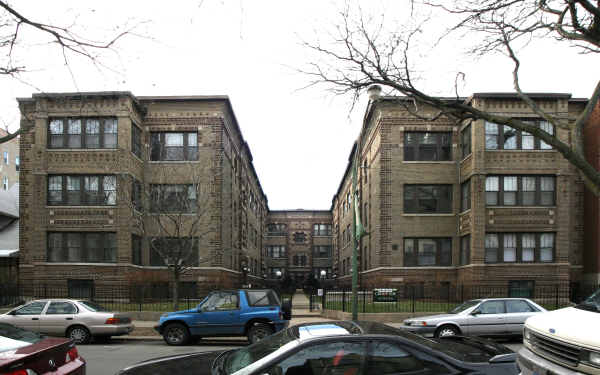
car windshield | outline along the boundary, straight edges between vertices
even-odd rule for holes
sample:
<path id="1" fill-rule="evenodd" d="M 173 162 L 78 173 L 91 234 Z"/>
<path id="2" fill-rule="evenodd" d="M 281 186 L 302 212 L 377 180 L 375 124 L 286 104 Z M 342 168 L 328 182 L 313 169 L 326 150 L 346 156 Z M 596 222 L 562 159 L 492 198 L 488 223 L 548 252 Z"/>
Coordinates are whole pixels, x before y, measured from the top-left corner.
<path id="1" fill-rule="evenodd" d="M 261 340 L 256 343 L 229 353 L 224 360 L 223 369 L 226 374 L 232 374 L 237 371 L 267 356 L 286 344 L 295 340 L 298 338 L 294 333 L 292 329 L 286 329 Z"/>
<path id="2" fill-rule="evenodd" d="M 40 334 L 22 329 L 9 324 L 0 323 L 0 352 L 4 352 L 33 344 L 40 341 L 45 337 Z"/>
<path id="3" fill-rule="evenodd" d="M 87 309 L 90 311 L 95 312 L 107 312 L 110 310 L 108 310 L 102 306 L 94 302 L 90 301 L 77 301 L 81 304 Z"/>
<path id="4" fill-rule="evenodd" d="M 469 300 L 457 306 L 453 309 L 448 312 L 451 314 L 457 314 L 476 305 L 481 301 L 479 300 Z"/>
<path id="5" fill-rule="evenodd" d="M 594 293 L 577 306 L 576 307 L 580 309 L 596 312 L 600 312 L 600 289 Z"/>

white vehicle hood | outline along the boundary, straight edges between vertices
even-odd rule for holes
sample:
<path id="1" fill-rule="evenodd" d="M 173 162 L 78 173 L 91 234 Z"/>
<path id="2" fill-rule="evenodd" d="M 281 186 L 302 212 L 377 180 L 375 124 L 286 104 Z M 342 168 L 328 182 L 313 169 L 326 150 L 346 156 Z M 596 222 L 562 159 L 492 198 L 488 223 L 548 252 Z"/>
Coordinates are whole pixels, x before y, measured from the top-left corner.
<path id="1" fill-rule="evenodd" d="M 566 308 L 535 315 L 526 320 L 525 326 L 545 336 L 577 345 L 598 350 L 600 349 L 600 313 L 583 310 L 572 307 Z"/>

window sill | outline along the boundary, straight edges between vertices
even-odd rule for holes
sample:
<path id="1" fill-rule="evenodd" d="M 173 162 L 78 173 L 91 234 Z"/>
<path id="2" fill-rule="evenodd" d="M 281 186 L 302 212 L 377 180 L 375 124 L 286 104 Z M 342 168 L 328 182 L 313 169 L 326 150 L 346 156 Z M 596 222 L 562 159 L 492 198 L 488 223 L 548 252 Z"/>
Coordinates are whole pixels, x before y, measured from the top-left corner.
<path id="1" fill-rule="evenodd" d="M 453 213 L 438 213 L 430 214 L 408 213 L 403 213 L 402 216 L 411 217 L 440 217 L 438 216 L 445 217 L 452 217 L 456 215 Z"/>
<path id="2" fill-rule="evenodd" d="M 468 209 L 458 213 L 460 214 L 458 215 L 462 215 L 469 214 L 471 210 L 471 208 Z"/>
<path id="3" fill-rule="evenodd" d="M 54 151 L 68 151 L 72 152 L 89 151 L 104 151 L 102 152 L 109 151 L 118 151 L 121 149 L 117 148 L 47 148 L 47 151 L 51 152 Z"/>
<path id="4" fill-rule="evenodd" d="M 553 149 L 484 149 L 485 152 L 557 152 L 557 150 Z"/>
<path id="5" fill-rule="evenodd" d="M 89 265 L 96 266 L 116 266 L 118 262 L 96 262 L 98 263 L 92 262 L 52 262 L 49 261 L 42 264 L 48 265 L 52 265 L 65 266 L 65 265 L 72 266 L 91 266 Z"/>
<path id="6" fill-rule="evenodd" d="M 555 209 L 558 207 L 556 206 L 518 206 L 514 205 L 516 206 L 486 206 L 486 209 L 512 209 L 516 208 L 523 209 Z"/>
<path id="7" fill-rule="evenodd" d="M 483 265 L 488 266 L 539 266 L 550 265 L 554 266 L 559 264 L 553 261 L 551 262 L 503 262 L 487 263 L 483 263 Z"/>
<path id="8" fill-rule="evenodd" d="M 46 205 L 46 208 L 49 209 L 57 208 L 58 209 L 67 209 L 71 208 L 76 209 L 89 209 L 91 208 L 96 209 L 117 208 L 117 205 Z"/>
<path id="9" fill-rule="evenodd" d="M 456 164 L 457 162 L 453 160 L 447 161 L 404 161 L 403 159 L 403 163 L 408 164 Z"/>
<path id="10" fill-rule="evenodd" d="M 202 161 L 198 160 L 193 160 L 185 161 L 187 160 L 179 161 L 163 161 L 161 160 L 159 161 L 152 160 L 148 162 L 151 164 L 178 164 L 195 163 L 199 163 Z"/>

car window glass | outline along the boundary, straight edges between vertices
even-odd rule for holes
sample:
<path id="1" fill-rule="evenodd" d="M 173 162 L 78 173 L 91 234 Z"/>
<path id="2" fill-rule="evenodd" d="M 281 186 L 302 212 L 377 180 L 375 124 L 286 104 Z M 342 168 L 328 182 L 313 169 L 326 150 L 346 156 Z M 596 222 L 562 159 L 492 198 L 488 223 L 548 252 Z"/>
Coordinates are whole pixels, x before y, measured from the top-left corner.
<path id="1" fill-rule="evenodd" d="M 481 314 L 498 314 L 505 313 L 504 301 L 487 301 L 483 303 L 482 303 L 480 307 L 479 308 Z"/>
<path id="2" fill-rule="evenodd" d="M 362 342 L 332 342 L 330 343 L 314 345 L 300 350 L 269 369 L 267 373 L 271 375 L 360 375 L 364 373 L 361 370 L 365 357 L 365 348 L 366 344 Z"/>
<path id="3" fill-rule="evenodd" d="M 77 313 L 75 306 L 70 303 L 66 302 L 51 302 L 46 312 L 47 315 L 58 314 L 73 314 Z"/>
<path id="4" fill-rule="evenodd" d="M 248 291 L 246 292 L 248 297 L 249 303 L 252 306 L 267 306 L 271 305 L 269 297 L 267 291 Z"/>
<path id="5" fill-rule="evenodd" d="M 44 308 L 46 304 L 46 302 L 33 302 L 15 311 L 15 315 L 37 315 L 41 314 L 41 313 Z"/>
<path id="6" fill-rule="evenodd" d="M 423 374 L 442 374 L 447 373 L 450 371 L 439 364 L 429 361 L 417 358 L 409 352 L 394 344 L 386 342 L 372 342 L 369 351 L 366 374 L 373 375 L 385 375 L 414 373 Z"/>
<path id="7" fill-rule="evenodd" d="M 219 292 L 211 294 L 207 300 L 203 305 L 202 308 L 204 311 L 227 310 L 231 310 L 238 309 L 238 297 L 236 293 L 226 292 Z"/>
<path id="8" fill-rule="evenodd" d="M 530 312 L 534 311 L 531 307 L 526 301 L 520 300 L 507 300 L 506 303 L 507 312 L 510 313 L 517 313 Z"/>
<path id="9" fill-rule="evenodd" d="M 24 345 L 20 345 L 26 343 L 33 344 L 41 340 L 45 337 L 37 333 L 20 328 L 9 324 L 0 323 L 0 338 L 7 338 L 13 340 L 17 340 L 11 344 L 18 344 L 18 346 L 12 346 L 7 344 L 3 346 L 0 346 L 0 353 L 10 350 L 15 349 L 20 346 L 26 346 Z"/>

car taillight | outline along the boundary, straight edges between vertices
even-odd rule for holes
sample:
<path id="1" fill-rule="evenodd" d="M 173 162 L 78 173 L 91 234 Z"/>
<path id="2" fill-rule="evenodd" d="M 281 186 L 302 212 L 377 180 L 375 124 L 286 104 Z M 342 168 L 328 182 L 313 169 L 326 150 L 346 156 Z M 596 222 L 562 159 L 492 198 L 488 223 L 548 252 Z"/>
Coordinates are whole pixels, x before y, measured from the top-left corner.
<path id="1" fill-rule="evenodd" d="M 34 371 L 29 369 L 20 369 L 22 370 L 18 370 L 6 373 L 2 373 L 1 375 L 36 375 L 38 374 Z"/>
<path id="2" fill-rule="evenodd" d="M 74 360 L 79 357 L 78 352 L 76 347 L 72 347 L 71 350 L 70 348 L 66 354 L 66 357 L 65 362 L 67 362 L 67 363 Z"/>
<path id="3" fill-rule="evenodd" d="M 119 324 L 119 318 L 111 317 L 113 318 L 108 318 L 105 323 L 106 324 Z"/>

